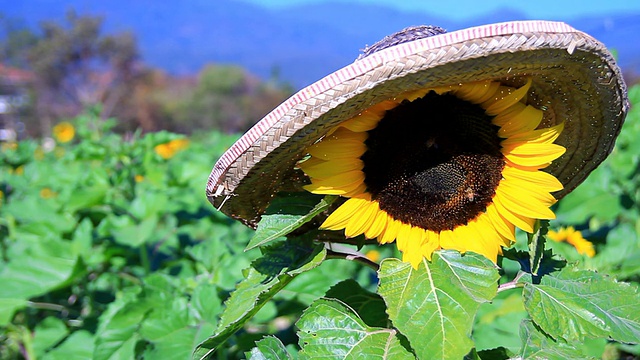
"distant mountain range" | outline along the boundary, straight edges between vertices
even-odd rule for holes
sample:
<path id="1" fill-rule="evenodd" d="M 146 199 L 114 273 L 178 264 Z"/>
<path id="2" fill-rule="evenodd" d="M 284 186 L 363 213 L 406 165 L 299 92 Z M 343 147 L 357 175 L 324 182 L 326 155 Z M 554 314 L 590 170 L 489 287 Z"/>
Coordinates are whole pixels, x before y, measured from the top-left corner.
<path id="1" fill-rule="evenodd" d="M 429 24 L 438 25 L 451 31 L 471 26 L 513 20 L 528 20 L 525 14 L 505 9 L 463 22 L 417 12 L 401 12 L 380 6 L 339 2 L 299 6 L 277 11 L 236 0 L 201 0 L 179 1 L 135 0 L 66 0 L 62 6 L 57 0 L 23 0 L 5 2 L 0 12 L 14 18 L 22 18 L 32 27 L 44 19 L 62 19 L 66 10 L 74 8 L 79 14 L 104 15 L 106 31 L 128 30 L 136 33 L 144 62 L 152 66 L 159 67 L 173 74 L 194 74 L 206 63 L 233 63 L 244 67 L 260 77 L 267 78 L 277 73 L 281 79 L 300 87 L 309 84 L 327 74 L 352 62 L 358 55 L 360 50 L 387 35 L 410 25 Z M 624 71 L 640 73 L 640 42 L 636 38 L 640 32 L 640 13 L 628 14 L 603 14 L 597 17 L 573 19 L 567 23 L 580 30 L 585 31 L 617 51 L 620 63 Z"/>

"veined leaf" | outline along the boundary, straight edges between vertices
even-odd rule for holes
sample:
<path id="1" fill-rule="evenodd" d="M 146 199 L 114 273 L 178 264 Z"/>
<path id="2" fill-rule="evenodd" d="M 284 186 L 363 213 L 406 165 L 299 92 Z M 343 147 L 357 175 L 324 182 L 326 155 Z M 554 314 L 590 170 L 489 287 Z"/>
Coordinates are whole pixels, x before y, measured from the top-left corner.
<path id="1" fill-rule="evenodd" d="M 413 354 L 402 346 L 396 330 L 392 329 L 373 327 L 367 326 L 361 318 L 349 307 L 341 301 L 333 299 L 319 299 L 312 304 L 303 314 L 297 323 L 299 330 L 299 343 L 302 349 L 298 356 L 302 359 L 312 359 L 317 358 L 341 360 L 346 359 L 414 359 Z"/>
<path id="2" fill-rule="evenodd" d="M 638 287 L 627 283 L 621 283 L 595 272 L 566 268 L 557 274 L 542 277 L 540 284 L 525 283 L 523 294 L 525 306 L 532 319 L 541 329 L 554 338 L 559 338 L 570 341 L 602 337 L 622 342 L 635 343 L 640 340 L 640 313 L 638 309 L 640 298 Z"/>
<path id="3" fill-rule="evenodd" d="M 250 353 L 246 353 L 248 360 L 291 360 L 292 358 L 282 343 L 278 338 L 271 336 L 267 336 L 261 340 L 256 342 L 256 347 L 253 348 Z"/>
<path id="4" fill-rule="evenodd" d="M 320 244 L 306 251 L 298 251 L 287 254 L 281 250 L 286 246 L 301 247 L 302 245 L 289 244 L 291 240 L 273 247 L 273 255 L 268 249 L 260 260 L 261 272 L 251 267 L 245 279 L 239 283 L 236 289 L 225 303 L 226 307 L 222 315 L 216 332 L 206 340 L 198 345 L 193 355 L 194 359 L 209 359 L 218 346 L 225 342 L 230 336 L 243 327 L 245 322 L 254 315 L 278 292 L 288 284 L 296 276 L 319 265 L 324 259 L 326 255 L 324 245 Z"/>
<path id="5" fill-rule="evenodd" d="M 413 269 L 410 264 L 394 259 L 387 259 L 382 262 L 379 272 L 380 283 L 379 292 L 386 302 L 389 316 L 395 326 L 408 339 L 418 358 L 429 359 L 461 359 L 473 348 L 474 344 L 470 337 L 475 315 L 481 303 L 491 301 L 496 294 L 499 275 L 496 267 L 491 261 L 480 255 L 472 253 L 461 254 L 455 251 L 439 251 L 434 254 L 431 262 L 423 260 L 418 270 Z"/>
<path id="6" fill-rule="evenodd" d="M 281 195 L 274 200 L 261 219 L 254 235 L 249 242 L 245 250 L 250 250 L 287 235 L 312 219 L 318 214 L 327 209 L 337 197 L 335 196 L 328 196 L 322 197 L 308 193 L 294 193 Z"/>
<path id="7" fill-rule="evenodd" d="M 386 310 L 386 306 L 383 299 L 377 294 L 364 290 L 354 279 L 348 279 L 337 284 L 328 290 L 325 297 L 328 298 L 338 299 L 354 310 L 367 325 L 375 327 L 387 327 L 389 320 Z"/>
<path id="8" fill-rule="evenodd" d="M 535 227 L 535 232 L 532 234 L 527 233 L 528 241 L 529 255 L 531 272 L 534 276 L 537 275 L 541 264 L 544 252 L 546 238 L 545 237 L 548 231 L 549 221 L 547 220 L 537 220 Z"/>
<path id="9" fill-rule="evenodd" d="M 586 356 L 582 351 L 563 341 L 556 341 L 537 329 L 531 320 L 523 320 L 520 329 L 520 336 L 523 343 L 520 355 L 522 359 L 557 360 L 589 360 L 594 358 Z"/>

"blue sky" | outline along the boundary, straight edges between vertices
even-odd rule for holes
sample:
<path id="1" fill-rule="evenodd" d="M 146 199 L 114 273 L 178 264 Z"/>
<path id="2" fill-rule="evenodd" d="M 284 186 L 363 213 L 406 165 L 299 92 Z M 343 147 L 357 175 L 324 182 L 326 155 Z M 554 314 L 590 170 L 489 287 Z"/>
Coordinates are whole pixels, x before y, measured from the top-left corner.
<path id="1" fill-rule="evenodd" d="M 508 7 L 523 12 L 531 19 L 566 20 L 587 15 L 598 15 L 615 12 L 640 12 L 640 1 L 636 0 L 523 0 L 390 0 L 248 0 L 254 3 L 268 7 L 277 8 L 307 3 L 316 3 L 332 1 L 354 2 L 384 5 L 404 11 L 421 11 L 455 20 L 461 20 L 470 18 L 490 12 L 496 9 Z"/>

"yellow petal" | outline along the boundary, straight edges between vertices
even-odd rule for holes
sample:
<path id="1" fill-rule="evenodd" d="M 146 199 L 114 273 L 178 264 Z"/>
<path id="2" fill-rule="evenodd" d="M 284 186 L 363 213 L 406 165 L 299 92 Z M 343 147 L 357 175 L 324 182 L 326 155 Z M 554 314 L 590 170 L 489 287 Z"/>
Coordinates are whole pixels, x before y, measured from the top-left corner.
<path id="1" fill-rule="evenodd" d="M 364 193 L 366 193 L 366 183 L 362 183 L 357 186 L 357 187 L 352 189 L 352 190 L 345 189 L 346 191 L 340 195 L 344 197 L 352 197 L 360 195 Z"/>
<path id="2" fill-rule="evenodd" d="M 342 159 L 336 159 L 329 161 L 323 161 L 320 163 L 315 162 L 309 163 L 305 162 L 298 165 L 298 167 L 302 170 L 309 176 L 316 179 L 324 179 L 338 175 L 341 173 L 357 170 L 362 170 L 364 164 L 361 159 L 346 158 Z"/>
<path id="3" fill-rule="evenodd" d="M 495 115 L 499 114 L 511 106 L 519 102 L 528 92 L 530 88 L 532 81 L 530 77 L 526 84 L 516 90 L 512 88 L 506 89 L 501 93 L 496 93 L 493 98 L 481 105 L 485 108 L 485 112 L 489 115 Z"/>
<path id="4" fill-rule="evenodd" d="M 519 228 L 529 233 L 533 233 L 533 226 L 536 220 L 513 212 L 506 207 L 503 203 L 502 198 L 496 194 L 493 199 L 493 203 L 494 203 L 500 215 Z"/>
<path id="5" fill-rule="evenodd" d="M 498 131 L 498 136 L 502 138 L 508 138 L 513 135 L 533 130 L 538 127 L 543 117 L 543 112 L 540 110 L 528 105 L 523 110 L 518 113 L 513 115 L 510 120 L 506 121 Z"/>
<path id="6" fill-rule="evenodd" d="M 308 148 L 309 154 L 320 159 L 327 160 L 350 158 L 356 159 L 366 152 L 366 145 L 362 142 L 354 140 L 332 140 L 330 141 L 323 141 L 313 145 Z"/>
<path id="7" fill-rule="evenodd" d="M 354 132 L 365 132 L 374 129 L 382 118 L 388 109 L 390 109 L 398 105 L 398 103 L 393 101 L 384 101 L 371 107 L 354 117 L 340 124 L 340 126 L 348 129 Z"/>
<path id="8" fill-rule="evenodd" d="M 504 148 L 508 148 L 510 146 L 526 143 L 551 144 L 556 140 L 564 128 L 564 122 L 555 126 L 516 134 L 508 138 L 501 141 L 501 146 Z"/>
<path id="9" fill-rule="evenodd" d="M 397 246 L 399 250 L 403 252 L 408 249 L 410 238 L 411 240 L 411 230 L 412 226 L 408 224 L 401 223 L 400 229 L 399 229 L 396 241 Z"/>
<path id="10" fill-rule="evenodd" d="M 559 145 L 553 144 L 524 144 L 511 149 L 502 149 L 505 157 L 513 163 L 528 167 L 540 166 L 551 162 L 559 157 L 566 152 L 565 148 Z"/>
<path id="11" fill-rule="evenodd" d="M 496 230 L 501 236 L 509 241 L 508 246 L 511 242 L 515 242 L 515 226 L 498 212 L 496 208 L 495 204 L 492 203 L 487 206 L 486 212 L 487 216 L 493 225 Z"/>
<path id="12" fill-rule="evenodd" d="M 551 192 L 562 190 L 564 185 L 551 174 L 541 171 L 528 171 L 508 166 L 505 166 L 502 172 L 503 178 L 510 180 L 518 180 L 536 187 L 544 191 Z"/>
<path id="13" fill-rule="evenodd" d="M 498 198 L 504 206 L 512 212 L 527 217 L 537 219 L 554 219 L 555 215 L 549 207 L 551 205 L 546 198 L 542 199 L 542 194 L 534 194 L 530 192 L 507 187 L 504 181 L 497 187 L 494 199 Z"/>
<path id="14" fill-rule="evenodd" d="M 378 206 L 375 202 L 367 201 L 351 218 L 347 224 L 345 231 L 345 235 L 350 238 L 355 237 L 359 235 L 364 233 L 373 223 L 376 217 L 377 213 Z"/>
<path id="15" fill-rule="evenodd" d="M 363 142 L 368 138 L 368 132 L 355 132 L 348 129 L 344 127 L 336 127 L 326 135 L 322 141 L 341 140 L 353 140 Z"/>
<path id="16" fill-rule="evenodd" d="M 360 183 L 364 181 L 365 175 L 363 171 L 359 170 L 354 170 L 350 171 L 343 172 L 333 176 L 327 177 L 323 179 L 318 179 L 314 178 L 313 183 L 319 186 L 331 186 L 337 188 L 341 188 L 356 183 Z"/>
<path id="17" fill-rule="evenodd" d="M 420 249 L 422 254 L 427 260 L 431 261 L 433 252 L 441 247 L 440 246 L 439 235 L 433 232 L 429 231 L 425 231 L 426 236 L 426 240 L 422 244 Z"/>
<path id="18" fill-rule="evenodd" d="M 387 224 L 387 213 L 379 209 L 379 204 L 377 201 L 373 203 L 376 209 L 376 213 L 374 221 L 370 224 L 369 228 L 365 230 L 364 234 L 366 238 L 371 239 L 378 237 L 382 233 L 385 228 Z"/>
<path id="19" fill-rule="evenodd" d="M 387 213 L 387 223 L 386 227 L 383 231 L 378 237 L 378 241 L 380 244 L 384 244 L 393 242 L 397 237 L 397 235 L 402 225 L 400 221 L 394 219 L 389 215 Z"/>
<path id="20" fill-rule="evenodd" d="M 486 86 L 477 94 L 476 99 L 470 99 L 469 101 L 475 104 L 480 104 L 488 100 L 493 96 L 500 87 L 500 83 L 498 82 L 491 82 Z M 482 91 L 484 91 L 484 94 L 482 94 Z"/>
<path id="21" fill-rule="evenodd" d="M 408 248 L 403 252 L 403 261 L 411 264 L 414 269 L 418 269 L 420 263 L 422 262 L 423 256 L 421 249 L 423 242 L 426 238 L 425 230 L 415 226 L 411 228 L 410 237 L 408 244 Z"/>
<path id="22" fill-rule="evenodd" d="M 349 220 L 362 208 L 369 202 L 365 199 L 359 198 L 352 198 L 344 202 L 340 207 L 339 207 L 321 224 L 320 228 L 328 230 L 340 230 L 346 227 Z"/>
<path id="23" fill-rule="evenodd" d="M 497 126 L 501 127 L 512 120 L 515 116 L 519 114 L 527 108 L 527 104 L 517 103 L 497 115 L 492 119 L 492 123 Z"/>

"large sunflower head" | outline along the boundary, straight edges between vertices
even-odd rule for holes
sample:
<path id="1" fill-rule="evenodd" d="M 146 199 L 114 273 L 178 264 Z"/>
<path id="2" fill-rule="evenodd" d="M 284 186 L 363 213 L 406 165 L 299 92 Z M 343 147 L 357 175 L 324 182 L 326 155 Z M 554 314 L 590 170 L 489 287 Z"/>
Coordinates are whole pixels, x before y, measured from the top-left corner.
<path id="1" fill-rule="evenodd" d="M 341 196 L 343 202 L 324 218 L 321 226 L 327 236 L 362 236 L 383 243 L 396 242 L 406 261 L 416 264 L 439 248 L 478 252 L 495 261 L 502 248 L 513 243 L 515 227 L 531 232 L 534 220 L 554 218 L 550 206 L 580 183 L 609 153 L 628 109 L 626 89 L 616 63 L 603 44 L 565 24 L 539 21 L 494 24 L 444 34 L 434 27 L 409 29 L 372 46 L 354 63 L 299 91 L 259 122 L 235 143 L 214 166 L 207 187 L 207 197 L 216 208 L 254 228 L 266 208 L 279 191 L 300 191 Z"/>
<path id="2" fill-rule="evenodd" d="M 497 81 L 481 81 L 408 92 L 370 107 L 354 117 L 339 124 L 319 141 L 308 148 L 309 156 L 298 165 L 310 178 L 311 183 L 303 188 L 313 193 L 342 196 L 348 199 L 326 219 L 321 227 L 330 230 L 343 230 L 347 237 L 363 236 L 385 243 L 396 241 L 404 259 L 416 267 L 424 256 L 429 260 L 433 251 L 440 248 L 479 252 L 495 262 L 502 246 L 508 246 L 515 238 L 515 226 L 532 233 L 535 219 L 551 219 L 555 216 L 549 208 L 556 200 L 550 193 L 563 189 L 563 185 L 552 175 L 542 170 L 565 152 L 565 148 L 554 143 L 563 129 L 563 124 L 539 128 L 544 116 L 543 112 L 525 101 L 531 85 L 529 80 L 520 87 L 506 86 Z"/>

